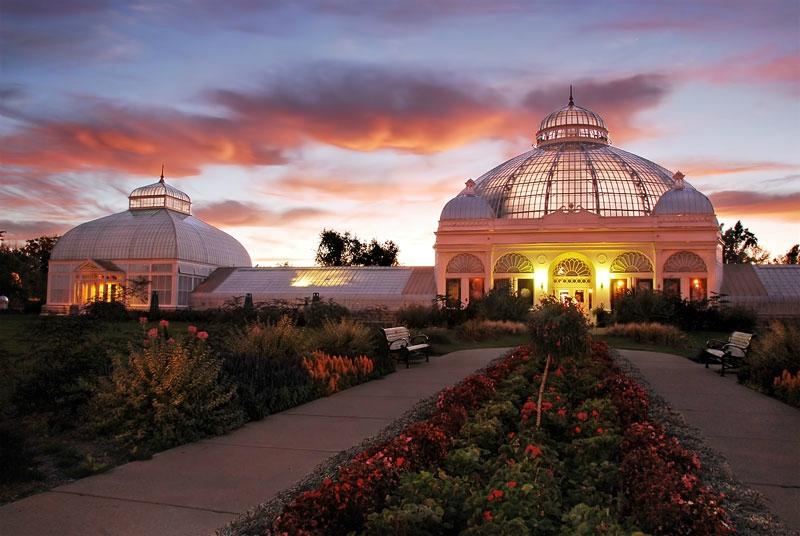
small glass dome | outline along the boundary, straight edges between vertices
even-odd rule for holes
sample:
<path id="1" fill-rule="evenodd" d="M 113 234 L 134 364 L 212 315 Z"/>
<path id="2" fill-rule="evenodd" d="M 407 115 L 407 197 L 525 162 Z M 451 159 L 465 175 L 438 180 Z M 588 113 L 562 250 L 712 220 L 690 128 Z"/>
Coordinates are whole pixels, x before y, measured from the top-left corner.
<path id="1" fill-rule="evenodd" d="M 159 208 L 164 208 L 176 211 L 185 214 L 191 214 L 191 199 L 187 194 L 170 185 L 166 184 L 164 180 L 163 170 L 159 181 L 155 183 L 134 189 L 129 196 L 129 210 L 149 210 Z"/>
<path id="2" fill-rule="evenodd" d="M 496 217 L 494 212 L 486 201 L 475 193 L 475 182 L 471 179 L 466 182 L 466 188 L 457 196 L 449 201 L 444 207 L 440 217 L 440 221 L 448 220 L 469 219 L 487 219 Z"/>
<path id="3" fill-rule="evenodd" d="M 551 113 L 543 119 L 536 135 L 536 147 L 542 147 L 556 143 L 571 142 L 585 142 L 606 144 L 610 143 L 608 130 L 602 118 L 597 114 L 587 109 L 575 105 L 572 94 L 572 88 L 570 88 L 570 96 L 568 105 Z"/>
<path id="4" fill-rule="evenodd" d="M 653 210 L 653 215 L 705 214 L 715 215 L 713 206 L 709 199 L 703 194 L 684 182 L 684 175 L 679 171 L 673 176 L 674 182 L 673 189 L 669 190 L 662 195 L 657 202 Z"/>

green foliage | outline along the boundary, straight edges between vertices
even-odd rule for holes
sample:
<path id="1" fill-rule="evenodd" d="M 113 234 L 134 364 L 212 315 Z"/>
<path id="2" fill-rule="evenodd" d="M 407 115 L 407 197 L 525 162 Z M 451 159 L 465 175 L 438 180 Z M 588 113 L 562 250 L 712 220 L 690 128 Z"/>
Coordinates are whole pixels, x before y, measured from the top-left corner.
<path id="1" fill-rule="evenodd" d="M 527 320 L 530 308 L 530 303 L 529 299 L 518 295 L 511 294 L 504 290 L 500 289 L 493 289 L 480 298 L 471 300 L 468 307 L 469 314 L 479 319 L 514 321 L 519 322 L 524 322 Z"/>
<path id="2" fill-rule="evenodd" d="M 412 503 L 396 507 L 385 509 L 379 513 L 369 514 L 363 533 L 366 536 L 435 536 L 443 534 L 442 529 L 442 519 L 444 512 L 442 506 Z"/>
<path id="3" fill-rule="evenodd" d="M 762 391 L 772 395 L 780 395 L 775 390 L 775 379 L 781 377 L 784 371 L 794 375 L 800 372 L 800 330 L 795 326 L 787 322 L 773 321 L 768 328 L 752 340 L 750 349 L 738 374 L 740 381 L 751 385 Z"/>
<path id="4" fill-rule="evenodd" d="M 92 404 L 93 425 L 99 433 L 107 435 L 119 446 L 135 457 L 146 456 L 154 452 L 211 435 L 219 435 L 239 426 L 243 421 L 243 415 L 234 402 L 235 388 L 220 383 L 221 361 L 211 355 L 204 341 L 194 337 L 182 343 L 158 337 L 151 337 L 141 350 L 132 350 L 129 359 L 116 358 L 111 379 L 102 380 Z"/>
<path id="5" fill-rule="evenodd" d="M 54 415 L 53 421 L 68 427 L 75 423 L 75 419 L 91 396 L 99 377 L 108 373 L 111 367 L 111 355 L 125 351 L 128 337 L 102 337 L 102 324 L 92 318 L 82 317 L 40 317 L 31 327 L 27 336 L 30 346 L 29 358 L 19 362 L 19 382 L 14 395 L 15 404 L 21 413 L 46 412 Z"/>
<path id="6" fill-rule="evenodd" d="M 623 528 L 616 520 L 616 512 L 612 512 L 609 507 L 591 506 L 581 503 L 576 505 L 561 518 L 564 524 L 558 536 L 627 536 L 631 533 Z M 631 536 L 644 535 L 635 531 Z"/>
<path id="7" fill-rule="evenodd" d="M 529 324 L 533 344 L 542 353 L 556 357 L 585 355 L 588 351 L 588 337 L 589 327 L 586 319 L 582 311 L 577 304 L 571 301 L 563 303 L 551 296 L 542 300 L 531 314 Z"/>
<path id="8" fill-rule="evenodd" d="M 367 244 L 348 232 L 341 233 L 334 230 L 324 229 L 320 235 L 320 242 L 315 259 L 316 263 L 323 266 L 397 266 L 398 245 L 391 241 L 387 241 L 381 244 L 375 239 L 373 239 Z"/>
<path id="9" fill-rule="evenodd" d="M 333 356 L 342 356 L 355 357 L 363 355 L 373 355 L 375 351 L 372 332 L 362 324 L 348 318 L 342 318 L 339 322 L 329 321 L 324 322 L 322 326 L 311 334 L 311 347 Z"/>
<path id="10" fill-rule="evenodd" d="M 479 341 L 498 338 L 508 335 L 516 335 L 523 334 L 527 328 L 525 324 L 521 322 L 502 320 L 488 320 L 470 319 L 455 328 L 456 334 L 460 339 L 468 341 Z"/>

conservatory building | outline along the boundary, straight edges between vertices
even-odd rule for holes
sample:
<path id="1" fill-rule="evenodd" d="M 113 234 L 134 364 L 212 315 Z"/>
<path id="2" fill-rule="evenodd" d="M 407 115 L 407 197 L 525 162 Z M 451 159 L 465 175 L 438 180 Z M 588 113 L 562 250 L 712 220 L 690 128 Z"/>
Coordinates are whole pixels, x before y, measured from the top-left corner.
<path id="1" fill-rule="evenodd" d="M 600 115 L 576 105 L 571 95 L 568 105 L 545 116 L 536 135 L 536 148 L 508 160 L 474 180 L 468 180 L 464 189 L 443 207 L 436 235 L 436 290 L 454 302 L 464 303 L 492 289 L 505 289 L 535 300 L 548 295 L 576 300 L 587 308 L 612 308 L 616 297 L 631 289 L 653 289 L 691 299 L 702 299 L 719 290 L 722 276 L 722 255 L 719 227 L 711 201 L 685 181 L 681 172 L 672 173 L 657 164 L 611 145 L 608 130 Z"/>
<path id="2" fill-rule="evenodd" d="M 163 174 L 158 182 L 136 189 L 129 195 L 129 210 L 81 224 L 67 232 L 57 241 L 51 255 L 48 276 L 48 294 L 45 312 L 64 313 L 93 301 L 114 301 L 124 299 L 129 308 L 148 308 L 152 299 L 158 299 L 159 308 L 178 309 L 188 307 L 190 293 L 218 267 L 251 267 L 251 260 L 245 248 L 233 237 L 191 215 L 191 201 L 188 195 L 165 182 Z"/>

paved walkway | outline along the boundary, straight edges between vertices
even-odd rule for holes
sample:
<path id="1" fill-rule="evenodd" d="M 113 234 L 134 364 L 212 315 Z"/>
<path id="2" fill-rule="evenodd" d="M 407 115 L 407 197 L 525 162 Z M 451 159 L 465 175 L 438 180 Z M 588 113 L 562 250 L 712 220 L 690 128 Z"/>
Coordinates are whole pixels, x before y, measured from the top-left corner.
<path id="1" fill-rule="evenodd" d="M 618 350 L 620 354 L 636 366 L 655 391 L 660 395 L 693 426 L 700 430 L 710 446 L 726 457 L 736 478 L 765 495 L 769 508 L 790 528 L 800 531 L 800 411 L 787 405 L 738 384 L 733 374 L 722 377 L 713 370 L 684 358 L 668 354 L 642 351 Z"/>
<path id="2" fill-rule="evenodd" d="M 505 349 L 480 349 L 455 352 L 406 369 L 402 368 L 383 379 L 370 382 L 247 425 L 227 435 L 175 448 L 156 455 L 152 460 L 128 463 L 103 474 L 91 477 L 0 507 L 0 535 L 117 535 L 156 534 L 161 535 L 208 534 L 254 506 L 269 499 L 298 481 L 331 455 L 356 445 L 377 433 L 423 399 L 456 382 L 502 354 Z"/>

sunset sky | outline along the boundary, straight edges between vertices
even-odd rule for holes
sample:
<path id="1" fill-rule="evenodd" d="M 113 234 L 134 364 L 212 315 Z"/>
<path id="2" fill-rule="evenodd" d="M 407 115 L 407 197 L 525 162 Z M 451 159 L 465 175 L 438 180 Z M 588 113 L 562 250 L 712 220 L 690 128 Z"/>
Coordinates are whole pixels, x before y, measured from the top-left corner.
<path id="1" fill-rule="evenodd" d="M 542 116 L 567 103 L 569 84 L 575 85 L 575 103 L 593 110 L 607 120 L 613 144 L 686 175 L 689 182 L 711 198 L 721 222 L 731 225 L 739 218 L 775 257 L 800 240 L 800 1 L 601 1 L 516 2 L 500 0 L 415 2 L 326 0 L 287 2 L 247 0 L 125 1 L 0 0 L 0 230 L 7 230 L 7 242 L 62 232 L 82 222 L 127 209 L 127 196 L 132 188 L 156 181 L 164 162 L 167 180 L 192 196 L 194 214 L 240 239 L 258 265 L 311 265 L 321 229 L 326 227 L 399 243 L 401 265 L 432 265 L 434 233 L 442 206 L 471 179 L 530 147 Z"/>

